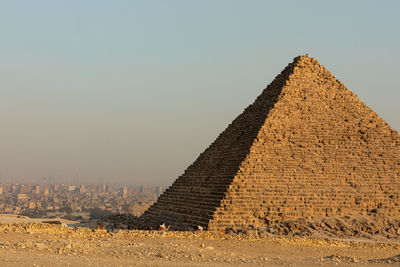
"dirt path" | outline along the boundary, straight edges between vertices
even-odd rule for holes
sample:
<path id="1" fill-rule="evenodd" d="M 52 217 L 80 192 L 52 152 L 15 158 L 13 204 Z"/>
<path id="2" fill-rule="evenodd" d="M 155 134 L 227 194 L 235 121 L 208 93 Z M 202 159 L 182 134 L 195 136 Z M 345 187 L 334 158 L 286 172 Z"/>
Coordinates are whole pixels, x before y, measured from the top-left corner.
<path id="1" fill-rule="evenodd" d="M 313 266 L 317 265 L 328 266 L 334 265 L 353 266 L 360 262 L 363 266 L 400 265 L 400 244 L 394 244 L 360 241 L 336 241 L 319 239 L 271 237 L 260 239 L 255 239 L 204 232 L 197 233 L 187 232 L 175 232 L 121 231 L 114 233 L 108 233 L 103 230 L 93 230 L 81 228 L 75 229 L 64 226 L 37 224 L 0 224 L 0 266 L 235 266 L 239 265 L 246 266 L 264 265 L 273 266 L 289 265 L 294 266 Z"/>

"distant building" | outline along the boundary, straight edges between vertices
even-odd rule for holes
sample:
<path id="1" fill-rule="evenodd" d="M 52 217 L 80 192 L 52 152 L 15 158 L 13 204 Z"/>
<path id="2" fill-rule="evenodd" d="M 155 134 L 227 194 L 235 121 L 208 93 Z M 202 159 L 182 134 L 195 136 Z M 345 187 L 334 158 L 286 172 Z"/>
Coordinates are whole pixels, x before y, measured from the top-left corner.
<path id="1" fill-rule="evenodd" d="M 69 185 L 67 189 L 69 190 L 67 191 L 75 191 L 76 189 L 77 188 L 73 185 Z"/>
<path id="2" fill-rule="evenodd" d="M 25 194 L 20 194 L 22 193 L 18 194 L 17 195 L 17 199 L 19 200 L 23 200 L 27 199 L 27 195 Z"/>
<path id="3" fill-rule="evenodd" d="M 72 204 L 71 202 L 71 207 L 72 211 L 76 212 L 80 212 L 82 211 L 82 207 L 78 204 L 80 203 L 74 202 Z"/>
<path id="4" fill-rule="evenodd" d="M 15 206 L 14 208 L 13 206 L 12 213 L 17 214 L 21 212 L 21 207 Z"/>
<path id="5" fill-rule="evenodd" d="M 100 185 L 98 186 L 97 187 L 97 191 L 98 193 L 102 193 L 106 191 L 106 185 Z"/>
<path id="6" fill-rule="evenodd" d="M 33 189 L 34 188 L 30 185 L 26 185 L 23 184 L 19 185 L 19 188 L 18 193 L 27 194 L 31 193 Z"/>
<path id="7" fill-rule="evenodd" d="M 127 186 L 123 186 L 121 190 L 121 193 L 122 197 L 125 197 L 123 198 L 127 197 L 128 193 L 128 189 Z"/>
<path id="8" fill-rule="evenodd" d="M 112 192 L 112 186 L 111 185 L 107 185 L 106 188 L 107 193 L 108 192 Z"/>
<path id="9" fill-rule="evenodd" d="M 43 195 L 45 196 L 49 195 L 49 190 L 47 187 L 45 190 L 44 188 Z"/>
<path id="10" fill-rule="evenodd" d="M 0 195 L 4 194 L 3 193 L 3 188 L 4 187 L 0 186 Z"/>
<path id="11" fill-rule="evenodd" d="M 161 195 L 163 192 L 163 187 L 159 186 L 157 188 L 156 186 L 156 191 L 157 195 Z"/>
<path id="12" fill-rule="evenodd" d="M 51 185 L 53 186 L 51 187 L 53 191 L 54 192 L 58 192 L 59 190 L 59 185 L 57 184 L 53 184 L 55 185 Z"/>
<path id="13" fill-rule="evenodd" d="M 35 185 L 33 190 L 35 195 L 36 193 L 37 195 L 40 194 L 40 186 L 39 185 Z"/>
<path id="14" fill-rule="evenodd" d="M 11 193 L 17 193 L 18 191 L 19 185 L 17 184 L 13 185 L 11 187 Z"/>
<path id="15" fill-rule="evenodd" d="M 86 193 L 86 189 L 84 185 L 82 185 L 84 184 L 80 185 L 79 192 L 82 194 Z"/>
<path id="16" fill-rule="evenodd" d="M 36 203 L 32 201 L 30 201 L 28 205 L 28 209 L 32 210 L 36 208 Z"/>

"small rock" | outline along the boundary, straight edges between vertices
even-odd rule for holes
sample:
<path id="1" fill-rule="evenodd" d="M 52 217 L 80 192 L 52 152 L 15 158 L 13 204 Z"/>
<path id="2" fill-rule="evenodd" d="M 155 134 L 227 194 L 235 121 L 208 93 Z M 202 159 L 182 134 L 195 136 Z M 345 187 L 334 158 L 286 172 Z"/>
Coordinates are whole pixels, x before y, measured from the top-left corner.
<path id="1" fill-rule="evenodd" d="M 397 229 L 397 234 L 400 235 L 400 228 Z"/>
<path id="2" fill-rule="evenodd" d="M 211 250 L 213 250 L 215 248 L 211 246 L 207 246 L 206 249 Z"/>

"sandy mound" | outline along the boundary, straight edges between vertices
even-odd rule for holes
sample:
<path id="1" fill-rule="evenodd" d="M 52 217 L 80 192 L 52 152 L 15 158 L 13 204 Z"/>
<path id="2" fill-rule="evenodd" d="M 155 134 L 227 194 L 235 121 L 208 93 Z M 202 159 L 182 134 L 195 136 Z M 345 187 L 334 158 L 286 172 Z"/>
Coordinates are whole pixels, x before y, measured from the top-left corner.
<path id="1" fill-rule="evenodd" d="M 52 219 L 48 218 L 32 218 L 25 216 L 21 215 L 9 214 L 0 214 L 0 223 L 41 223 L 45 222 L 49 223 L 54 222 L 52 223 L 57 223 L 69 225 L 74 225 L 80 222 L 78 221 L 74 221 L 61 218 Z"/>

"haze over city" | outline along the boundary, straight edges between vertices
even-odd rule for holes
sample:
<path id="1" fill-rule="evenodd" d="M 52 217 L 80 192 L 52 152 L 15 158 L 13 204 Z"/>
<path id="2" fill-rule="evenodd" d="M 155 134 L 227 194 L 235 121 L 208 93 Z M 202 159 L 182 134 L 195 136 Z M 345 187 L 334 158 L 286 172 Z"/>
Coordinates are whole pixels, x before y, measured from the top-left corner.
<path id="1" fill-rule="evenodd" d="M 337 1 L 329 3 L 317 1 L 302 1 L 301 5 L 293 1 L 274 3 L 263 1 L 222 1 L 0 1 L 0 152 L 0 182 L 38 182 L 44 179 L 76 183 L 118 183 L 168 185 L 179 176 L 237 115 L 242 112 L 295 56 L 308 53 L 324 64 L 353 92 L 396 130 L 400 130 L 400 100 L 399 60 L 400 35 L 398 31 L 400 3 L 395 1 Z"/>

